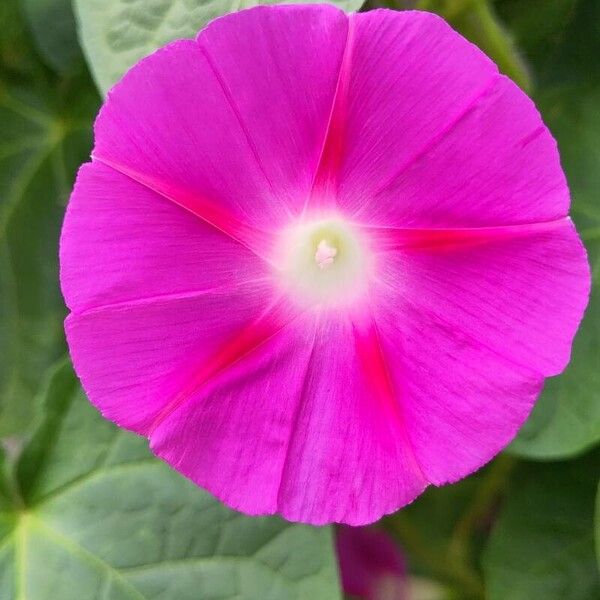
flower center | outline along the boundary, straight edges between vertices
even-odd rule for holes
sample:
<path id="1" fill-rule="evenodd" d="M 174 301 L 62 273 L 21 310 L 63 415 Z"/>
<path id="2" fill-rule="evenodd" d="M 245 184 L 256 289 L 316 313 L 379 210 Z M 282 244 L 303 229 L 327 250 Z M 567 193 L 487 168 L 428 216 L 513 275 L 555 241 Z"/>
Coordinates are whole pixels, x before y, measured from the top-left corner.
<path id="1" fill-rule="evenodd" d="M 365 274 L 367 265 L 366 246 L 358 231 L 349 223 L 341 219 L 333 218 L 298 224 L 284 231 L 276 254 L 283 284 L 289 294 L 296 300 L 309 306 L 338 305 L 351 303 L 361 295 L 365 286 Z"/>

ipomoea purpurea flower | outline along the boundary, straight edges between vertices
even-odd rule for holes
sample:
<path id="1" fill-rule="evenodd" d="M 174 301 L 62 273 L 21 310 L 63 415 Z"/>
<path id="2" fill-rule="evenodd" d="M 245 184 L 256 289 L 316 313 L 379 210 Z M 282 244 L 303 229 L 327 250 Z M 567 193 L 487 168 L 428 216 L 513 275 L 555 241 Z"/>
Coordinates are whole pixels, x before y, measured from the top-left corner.
<path id="1" fill-rule="evenodd" d="M 480 467 L 509 443 L 529 413 L 546 377 L 560 373 L 568 362 L 572 340 L 587 302 L 590 280 L 585 251 L 568 216 L 569 194 L 555 143 L 530 99 L 477 48 L 431 13 L 379 11 L 348 15 L 328 5 L 258 7 L 216 19 L 193 40 L 175 41 L 136 64 L 111 91 L 96 121 L 92 161 L 81 168 L 67 211 L 61 242 L 61 284 L 70 310 L 65 326 L 73 362 L 91 401 L 109 420 L 147 437 L 155 454 L 230 506 L 250 514 L 278 513 L 295 522 L 366 524 L 412 501 L 427 485 L 454 482 Z"/>

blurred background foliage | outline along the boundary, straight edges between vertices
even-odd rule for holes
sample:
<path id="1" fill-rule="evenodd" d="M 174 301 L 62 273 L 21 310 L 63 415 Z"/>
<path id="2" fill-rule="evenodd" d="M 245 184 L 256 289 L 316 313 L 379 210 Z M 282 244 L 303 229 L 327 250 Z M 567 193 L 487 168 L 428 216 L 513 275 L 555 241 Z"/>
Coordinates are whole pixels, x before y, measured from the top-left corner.
<path id="1" fill-rule="evenodd" d="M 134 61 L 171 39 L 190 36 L 210 18 L 242 6 L 226 0 L 78 0 L 0 0 L 0 440 L 0 599 L 32 600 L 274 598 L 335 599 L 340 593 L 330 529 L 289 525 L 277 519 L 250 519 L 229 511 L 151 457 L 142 441 L 102 420 L 86 402 L 67 361 L 62 326 L 65 311 L 58 285 L 57 247 L 61 220 L 78 165 L 90 155 L 93 119 L 104 92 Z M 600 300 L 597 283 L 600 270 L 600 6 L 599 0 L 369 0 L 362 10 L 384 7 L 399 10 L 415 8 L 437 12 L 486 52 L 534 99 L 557 140 L 572 192 L 572 214 L 588 250 L 594 278 L 592 298 L 565 374 L 549 381 L 532 415 L 510 448 L 474 476 L 451 486 L 429 490 L 410 506 L 378 524 L 394 537 L 408 562 L 409 579 L 432 584 L 412 587 L 412 599 L 593 600 L 600 597 L 596 546 L 600 545 L 598 478 L 600 474 Z M 360 9 L 360 0 L 338 1 L 346 9 Z"/>

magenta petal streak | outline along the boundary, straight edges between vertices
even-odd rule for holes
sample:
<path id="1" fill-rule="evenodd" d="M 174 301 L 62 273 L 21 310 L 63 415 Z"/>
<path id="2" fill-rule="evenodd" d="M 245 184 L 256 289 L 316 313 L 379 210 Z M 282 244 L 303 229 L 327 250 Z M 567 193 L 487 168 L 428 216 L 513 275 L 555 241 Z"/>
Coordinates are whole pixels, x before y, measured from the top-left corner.
<path id="1" fill-rule="evenodd" d="M 193 40 L 176 41 L 141 61 L 113 88 L 96 121 L 92 161 L 81 168 L 66 214 L 60 248 L 62 289 L 70 312 L 65 329 L 76 370 L 92 403 L 109 419 L 148 438 L 155 454 L 232 507 L 253 515 L 279 513 L 289 520 L 320 524 L 336 521 L 356 525 L 370 523 L 412 501 L 428 485 L 452 482 L 479 468 L 509 443 L 527 417 L 547 377 L 559 374 L 568 362 L 572 340 L 587 303 L 590 279 L 585 251 L 568 216 L 569 196 L 555 143 L 531 101 L 478 50 L 431 13 L 380 11 L 348 15 L 330 6 L 298 5 L 251 9 L 216 19 Z"/>

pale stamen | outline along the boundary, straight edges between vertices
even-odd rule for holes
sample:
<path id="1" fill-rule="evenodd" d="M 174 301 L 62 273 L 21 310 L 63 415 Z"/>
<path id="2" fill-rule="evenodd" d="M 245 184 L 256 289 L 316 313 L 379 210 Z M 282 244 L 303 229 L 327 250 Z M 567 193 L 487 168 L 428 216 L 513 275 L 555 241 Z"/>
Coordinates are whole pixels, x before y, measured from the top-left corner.
<path id="1" fill-rule="evenodd" d="M 319 243 L 314 257 L 318 267 L 322 270 L 329 268 L 333 263 L 336 256 L 338 252 L 337 248 L 329 244 L 328 240 L 322 239 Z"/>

